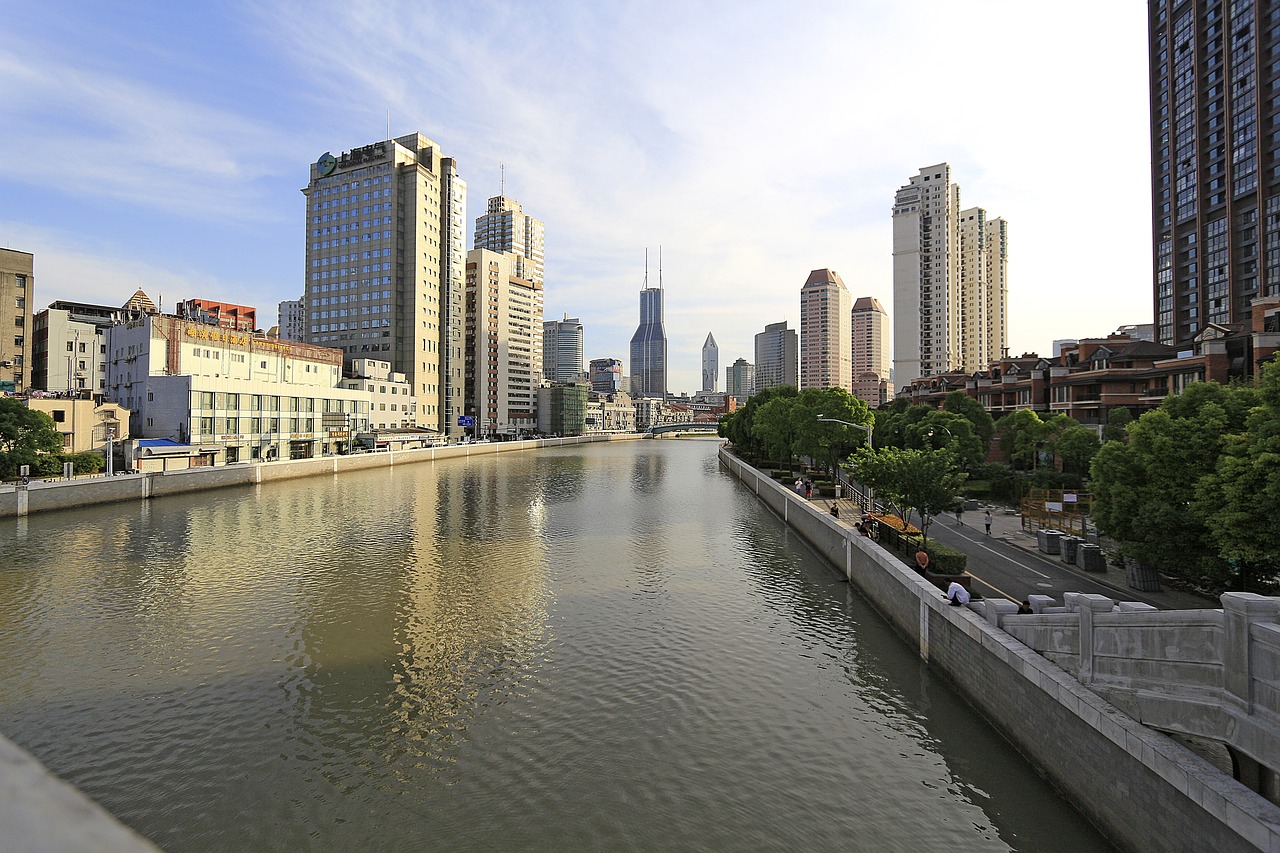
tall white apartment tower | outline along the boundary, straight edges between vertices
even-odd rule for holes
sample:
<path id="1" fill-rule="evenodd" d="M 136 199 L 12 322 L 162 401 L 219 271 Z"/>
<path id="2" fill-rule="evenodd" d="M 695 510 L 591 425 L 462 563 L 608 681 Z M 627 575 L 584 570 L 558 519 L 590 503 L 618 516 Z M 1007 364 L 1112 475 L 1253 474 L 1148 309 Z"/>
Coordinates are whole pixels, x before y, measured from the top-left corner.
<path id="1" fill-rule="evenodd" d="M 957 371 L 972 372 L 985 368 L 989 361 L 999 358 L 1007 345 L 1007 223 L 1002 219 L 989 219 L 982 208 L 961 209 L 959 185 L 953 183 L 949 165 L 944 163 L 924 168 L 896 193 L 893 214 L 894 331 L 893 378 L 899 388 L 921 376 Z"/>
<path id="2" fill-rule="evenodd" d="M 853 374 L 853 393 L 873 408 L 880 403 L 879 387 L 882 381 L 888 380 L 891 366 L 891 346 L 888 314 L 879 301 L 872 297 L 860 297 L 854 301 L 851 317 L 851 343 Z"/>
<path id="3" fill-rule="evenodd" d="M 537 429 L 536 402 L 541 373 L 537 366 L 541 360 L 543 327 L 543 285 L 518 276 L 519 255 L 474 248 L 467 256 L 466 384 L 464 411 L 473 416 L 477 434 L 515 436 Z"/>
<path id="4" fill-rule="evenodd" d="M 336 156 L 327 152 L 310 166 L 310 183 L 303 190 L 307 200 L 305 309 L 307 342 L 341 349 L 347 366 L 360 357 L 391 362 L 393 372 L 405 373 L 417 402 L 417 424 L 453 436 L 462 435 L 457 418 L 463 414 L 465 294 L 465 182 L 459 178 L 454 159 L 442 156 L 439 145 L 417 133 L 352 149 Z"/>
<path id="5" fill-rule="evenodd" d="M 476 219 L 473 247 L 503 253 L 510 253 L 516 256 L 514 274 L 521 279 L 534 282 L 541 287 L 544 283 L 544 223 L 523 213 L 521 203 L 511 198 L 500 195 L 488 200 L 486 213 Z"/>
<path id="6" fill-rule="evenodd" d="M 702 377 L 701 390 L 705 392 L 715 392 L 718 387 L 719 362 L 718 357 L 718 346 L 712 334 L 709 333 L 702 349 Z"/>
<path id="7" fill-rule="evenodd" d="M 829 269 L 812 270 L 801 290 L 799 374 L 800 388 L 841 388 L 849 392 L 852 387 L 851 316 L 852 299 L 838 273 Z"/>
<path id="8" fill-rule="evenodd" d="M 302 342 L 306 341 L 305 304 L 303 299 L 281 301 L 278 306 L 278 333 L 280 338 L 287 340 Z"/>

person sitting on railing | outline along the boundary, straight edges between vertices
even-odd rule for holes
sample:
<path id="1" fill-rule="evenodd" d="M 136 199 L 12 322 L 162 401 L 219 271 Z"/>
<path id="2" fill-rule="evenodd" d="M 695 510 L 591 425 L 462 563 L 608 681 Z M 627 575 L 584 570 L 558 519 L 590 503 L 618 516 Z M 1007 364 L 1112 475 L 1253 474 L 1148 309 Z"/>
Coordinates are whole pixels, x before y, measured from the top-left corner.
<path id="1" fill-rule="evenodd" d="M 970 593 L 958 581 L 952 580 L 945 595 L 951 606 L 958 606 L 967 605 L 970 601 Z"/>

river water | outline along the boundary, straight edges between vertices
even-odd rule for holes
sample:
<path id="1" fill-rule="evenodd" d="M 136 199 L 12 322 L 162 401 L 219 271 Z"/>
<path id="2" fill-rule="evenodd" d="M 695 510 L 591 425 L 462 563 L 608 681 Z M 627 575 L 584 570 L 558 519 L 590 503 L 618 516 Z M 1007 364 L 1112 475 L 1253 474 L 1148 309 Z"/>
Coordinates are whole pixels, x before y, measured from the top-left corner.
<path id="1" fill-rule="evenodd" d="M 1108 849 L 1104 840 L 906 646 L 846 582 L 717 465 L 714 440 L 662 440 L 599 444 L 416 465 L 5 520 L 0 531 L 0 731 L 166 850 L 699 851 L 1073 851 Z"/>

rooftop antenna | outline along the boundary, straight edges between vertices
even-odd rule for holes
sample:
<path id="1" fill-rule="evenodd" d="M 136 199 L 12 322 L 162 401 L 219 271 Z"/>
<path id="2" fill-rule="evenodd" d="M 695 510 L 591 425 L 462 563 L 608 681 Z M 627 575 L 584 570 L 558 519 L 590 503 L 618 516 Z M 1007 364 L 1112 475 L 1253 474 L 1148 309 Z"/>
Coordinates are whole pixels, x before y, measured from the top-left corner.
<path id="1" fill-rule="evenodd" d="M 648 249 L 646 246 L 645 253 L 645 271 L 643 285 L 643 289 L 649 289 L 648 278 Z"/>
<path id="2" fill-rule="evenodd" d="M 500 196 L 505 196 L 505 165 L 500 162 Z"/>
<path id="3" fill-rule="evenodd" d="M 660 291 L 663 287 L 662 278 L 662 247 L 660 244 L 659 251 L 659 287 Z"/>
<path id="4" fill-rule="evenodd" d="M 392 140 L 391 133 L 391 110 L 392 109 L 388 108 L 387 115 L 387 136 L 388 140 Z"/>

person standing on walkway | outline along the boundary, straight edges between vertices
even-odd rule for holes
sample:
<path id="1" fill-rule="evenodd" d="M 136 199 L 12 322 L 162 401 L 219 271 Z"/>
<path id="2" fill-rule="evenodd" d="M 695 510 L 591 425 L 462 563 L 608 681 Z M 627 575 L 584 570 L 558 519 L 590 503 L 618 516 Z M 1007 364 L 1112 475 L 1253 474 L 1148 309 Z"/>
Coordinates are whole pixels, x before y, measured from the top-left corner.
<path id="1" fill-rule="evenodd" d="M 958 505 L 955 510 L 955 516 L 956 522 L 958 526 L 963 526 L 962 516 L 963 510 L 963 505 Z"/>
<path id="2" fill-rule="evenodd" d="M 806 499 L 811 500 L 813 492 L 813 484 L 812 480 L 806 479 L 804 484 L 805 492 Z"/>
<path id="3" fill-rule="evenodd" d="M 989 508 L 984 515 L 984 522 L 986 535 L 990 535 L 991 531 L 991 527 L 993 519 Z"/>
<path id="4" fill-rule="evenodd" d="M 929 555 L 922 544 L 914 556 L 917 573 L 923 576 L 926 574 L 930 561 Z"/>

